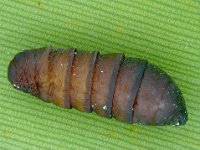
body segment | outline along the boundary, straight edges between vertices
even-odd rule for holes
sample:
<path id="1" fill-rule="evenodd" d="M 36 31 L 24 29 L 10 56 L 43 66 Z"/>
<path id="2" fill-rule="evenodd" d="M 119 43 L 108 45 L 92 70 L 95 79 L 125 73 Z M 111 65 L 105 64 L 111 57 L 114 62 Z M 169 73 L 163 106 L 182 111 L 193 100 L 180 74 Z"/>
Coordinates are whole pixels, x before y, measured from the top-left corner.
<path id="1" fill-rule="evenodd" d="M 117 76 L 121 61 L 123 57 L 122 54 L 105 54 L 107 55 L 100 56 L 98 57 L 97 62 L 95 68 L 95 72 L 93 77 L 93 81 L 91 97 L 91 103 L 93 111 L 94 111 L 101 116 L 103 116 L 109 118 L 111 117 L 112 103 L 115 87 Z"/>
<path id="2" fill-rule="evenodd" d="M 122 63 L 119 70 L 118 77 L 116 83 L 115 91 L 113 101 L 112 113 L 113 117 L 117 119 L 118 120 L 130 123 L 132 123 L 132 117 L 134 109 L 133 107 L 137 94 L 138 90 L 140 86 L 144 71 L 145 68 L 147 63 L 146 61 L 133 58 L 126 58 Z"/>
<path id="3" fill-rule="evenodd" d="M 91 100 L 90 99 L 92 84 L 92 79 L 94 72 L 95 63 L 97 55 L 97 52 L 95 51 L 91 52 L 87 51 L 89 52 L 77 52 L 75 55 L 72 68 L 71 75 L 70 88 L 70 92 L 71 106 L 79 110 L 80 111 L 91 112 L 90 103 Z"/>

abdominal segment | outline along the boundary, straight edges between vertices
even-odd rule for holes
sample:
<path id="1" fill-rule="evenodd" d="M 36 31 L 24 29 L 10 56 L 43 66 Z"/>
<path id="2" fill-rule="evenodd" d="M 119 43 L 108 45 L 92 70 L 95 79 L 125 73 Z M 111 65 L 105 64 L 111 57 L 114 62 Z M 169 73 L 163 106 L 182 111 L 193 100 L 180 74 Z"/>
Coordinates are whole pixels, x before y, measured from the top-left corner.
<path id="1" fill-rule="evenodd" d="M 13 85 L 18 89 L 38 97 L 45 101 L 53 103 L 61 107 L 68 108 L 74 108 L 83 112 L 89 112 L 93 111 L 103 117 L 110 118 L 112 117 L 120 121 L 131 123 L 135 123 L 153 125 L 164 125 L 168 124 L 173 125 L 178 125 L 185 124 L 187 120 L 187 113 L 185 103 L 181 93 L 179 89 L 173 81 L 165 72 L 150 64 L 146 60 L 130 57 L 126 58 L 123 54 L 117 53 L 105 54 L 101 55 L 98 51 L 78 51 L 74 48 L 66 49 L 54 49 L 50 47 L 44 48 L 25 51 L 17 54 L 10 63 L 8 71 L 8 78 Z"/>
<path id="2" fill-rule="evenodd" d="M 71 106 L 79 110 L 79 111 L 90 112 L 91 112 L 91 107 L 90 109 L 91 103 L 90 105 L 91 98 L 90 100 L 92 84 L 92 80 L 94 72 L 95 63 L 97 55 L 97 52 L 95 51 L 91 52 L 87 51 L 89 52 L 80 52 L 76 53 L 74 59 L 71 72 L 70 87 L 70 94 Z"/>

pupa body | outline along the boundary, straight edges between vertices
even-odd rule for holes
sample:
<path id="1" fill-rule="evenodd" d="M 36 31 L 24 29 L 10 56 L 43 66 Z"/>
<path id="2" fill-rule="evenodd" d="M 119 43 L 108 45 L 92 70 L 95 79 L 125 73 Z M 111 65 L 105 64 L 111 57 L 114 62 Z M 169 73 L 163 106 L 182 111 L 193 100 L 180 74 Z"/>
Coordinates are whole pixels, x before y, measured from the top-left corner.
<path id="1" fill-rule="evenodd" d="M 182 125 L 186 123 L 187 119 L 187 113 L 185 103 L 181 93 L 179 89 L 169 76 L 164 72 L 158 68 L 150 64 L 145 60 L 130 57 L 126 58 L 123 54 L 114 53 L 101 55 L 96 51 L 83 51 L 79 52 L 72 48 L 67 50 L 59 49 L 54 50 L 50 47 L 31 50 L 26 50 L 17 54 L 10 63 L 8 71 L 8 78 L 11 83 L 20 90 L 31 94 L 45 101 L 51 102 L 59 106 L 66 108 L 75 108 L 83 112 L 88 112 L 95 111 L 98 115 L 109 118 L 113 117 L 120 121 L 131 123 L 135 123 L 153 125 Z"/>

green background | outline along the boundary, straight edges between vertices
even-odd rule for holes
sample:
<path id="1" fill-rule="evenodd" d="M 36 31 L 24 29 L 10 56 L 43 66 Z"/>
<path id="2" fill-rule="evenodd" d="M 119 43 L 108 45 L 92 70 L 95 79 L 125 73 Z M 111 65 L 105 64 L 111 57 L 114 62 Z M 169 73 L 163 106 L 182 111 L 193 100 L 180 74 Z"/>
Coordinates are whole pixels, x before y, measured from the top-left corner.
<path id="1" fill-rule="evenodd" d="M 83 0 L 40 0 L 1 0 L 0 3 L 0 149 L 62 149 L 168 149 L 200 149 L 200 69 L 200 1 L 196 0 L 163 0 L 105 1 L 93 0 L 89 1 Z M 38 99 L 14 89 L 7 80 L 7 72 L 8 64 L 15 54 L 23 50 L 51 45 L 56 48 L 64 47 L 62 48 L 75 47 L 80 50 L 94 50 L 98 49 L 101 53 L 118 52 L 122 52 L 129 56 L 143 58 L 165 70 L 175 81 L 180 88 L 185 99 L 189 115 L 189 119 L 186 125 L 181 127 L 165 126 L 160 127 L 154 126 L 131 125 L 119 122 L 114 119 L 107 119 L 99 117 L 94 113 L 82 113 L 73 109 L 71 110 L 59 108 L 51 104 L 40 101 Z"/>

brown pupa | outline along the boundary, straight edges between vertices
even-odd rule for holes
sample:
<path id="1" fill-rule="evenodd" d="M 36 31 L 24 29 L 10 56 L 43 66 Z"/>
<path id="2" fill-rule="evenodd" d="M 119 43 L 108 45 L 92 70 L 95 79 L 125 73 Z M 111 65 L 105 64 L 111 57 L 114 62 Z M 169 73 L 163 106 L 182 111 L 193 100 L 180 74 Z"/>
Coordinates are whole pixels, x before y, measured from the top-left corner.
<path id="1" fill-rule="evenodd" d="M 79 52 L 73 48 L 67 50 L 59 49 L 53 49 L 51 47 L 36 49 L 26 50 L 17 54 L 10 63 L 8 71 L 8 79 L 17 89 L 31 94 L 44 100 L 65 108 L 72 108 L 72 107 L 84 112 L 88 112 L 95 111 L 98 115 L 109 118 L 113 117 L 118 120 L 129 123 L 135 123 L 153 125 L 184 125 L 186 122 L 188 117 L 184 100 L 179 89 L 169 76 L 164 72 L 158 68 L 150 64 L 145 60 L 130 57 L 125 58 L 124 54 L 113 53 L 100 55 L 97 51 L 83 51 Z"/>

